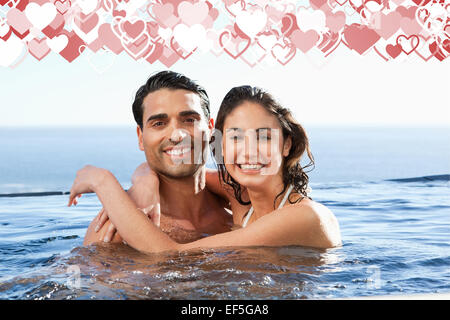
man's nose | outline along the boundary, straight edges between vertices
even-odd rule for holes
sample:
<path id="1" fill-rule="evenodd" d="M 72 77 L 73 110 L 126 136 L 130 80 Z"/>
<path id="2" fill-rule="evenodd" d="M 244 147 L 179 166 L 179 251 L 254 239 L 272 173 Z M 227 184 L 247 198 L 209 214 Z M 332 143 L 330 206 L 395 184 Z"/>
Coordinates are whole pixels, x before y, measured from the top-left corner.
<path id="1" fill-rule="evenodd" d="M 169 139 L 172 143 L 179 143 L 185 139 L 187 136 L 189 134 L 182 129 L 178 128 L 174 128 Z"/>

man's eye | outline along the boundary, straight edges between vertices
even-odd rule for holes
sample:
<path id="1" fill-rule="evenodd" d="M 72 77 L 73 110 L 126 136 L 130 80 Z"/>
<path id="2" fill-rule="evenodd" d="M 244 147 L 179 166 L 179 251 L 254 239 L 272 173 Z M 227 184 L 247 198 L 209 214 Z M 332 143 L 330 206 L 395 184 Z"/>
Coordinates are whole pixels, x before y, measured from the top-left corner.
<path id="1" fill-rule="evenodd" d="M 193 123 L 197 120 L 193 118 L 188 118 L 184 120 L 187 122 L 192 123 Z"/>
<path id="2" fill-rule="evenodd" d="M 156 127 L 164 125 L 164 122 L 163 121 L 159 121 L 152 124 L 154 125 L 151 126 Z"/>

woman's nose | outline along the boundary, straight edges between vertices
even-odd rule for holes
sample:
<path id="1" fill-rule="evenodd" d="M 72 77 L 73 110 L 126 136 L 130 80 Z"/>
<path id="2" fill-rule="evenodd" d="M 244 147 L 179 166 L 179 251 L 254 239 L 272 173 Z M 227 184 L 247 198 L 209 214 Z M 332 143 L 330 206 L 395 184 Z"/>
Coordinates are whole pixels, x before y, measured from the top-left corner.
<path id="1" fill-rule="evenodd" d="M 252 164 L 254 164 L 258 162 L 258 143 L 255 134 L 250 134 L 245 136 L 245 162 Z"/>

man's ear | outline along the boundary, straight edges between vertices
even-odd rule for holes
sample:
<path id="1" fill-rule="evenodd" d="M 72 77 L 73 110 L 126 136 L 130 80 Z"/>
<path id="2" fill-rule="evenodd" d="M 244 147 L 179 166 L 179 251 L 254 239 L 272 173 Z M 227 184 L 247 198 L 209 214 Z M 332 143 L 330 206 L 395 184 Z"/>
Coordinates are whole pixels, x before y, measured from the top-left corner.
<path id="1" fill-rule="evenodd" d="M 139 144 L 139 149 L 142 151 L 144 151 L 143 138 L 143 133 L 139 125 L 137 127 L 138 142 Z"/>
<path id="2" fill-rule="evenodd" d="M 289 154 L 290 150 L 292 146 L 292 140 L 291 136 L 288 136 L 284 143 L 283 148 L 283 153 L 282 153 L 284 157 L 287 157 Z"/>

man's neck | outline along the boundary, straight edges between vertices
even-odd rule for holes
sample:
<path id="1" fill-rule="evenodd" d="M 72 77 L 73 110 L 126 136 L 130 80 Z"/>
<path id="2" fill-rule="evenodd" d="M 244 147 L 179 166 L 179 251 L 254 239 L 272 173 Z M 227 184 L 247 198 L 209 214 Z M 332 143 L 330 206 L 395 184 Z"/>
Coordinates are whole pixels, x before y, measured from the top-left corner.
<path id="1" fill-rule="evenodd" d="M 193 176 L 182 178 L 173 178 L 161 175 L 159 175 L 160 181 L 160 187 L 159 187 L 161 203 L 161 211 L 166 214 L 178 219 L 186 219 L 191 221 L 194 223 L 200 220 L 206 199 L 207 193 L 205 186 L 206 169 L 203 165 Z"/>

